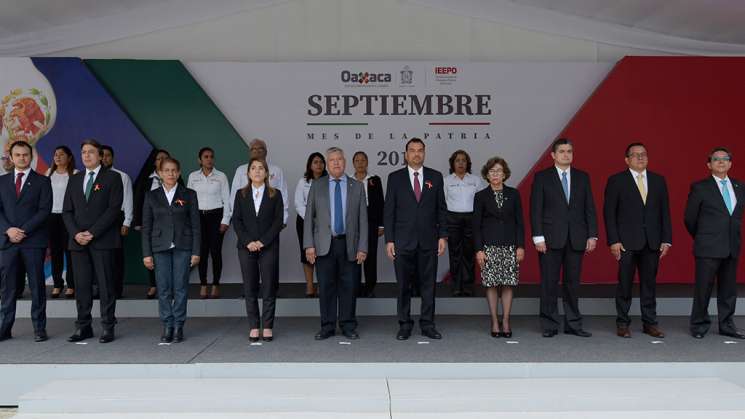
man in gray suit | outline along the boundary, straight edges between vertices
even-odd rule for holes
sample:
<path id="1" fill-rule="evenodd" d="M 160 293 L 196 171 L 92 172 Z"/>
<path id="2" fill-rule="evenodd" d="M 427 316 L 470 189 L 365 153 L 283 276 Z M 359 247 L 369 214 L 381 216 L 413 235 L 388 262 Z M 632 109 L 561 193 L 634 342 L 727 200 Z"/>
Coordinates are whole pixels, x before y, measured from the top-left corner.
<path id="1" fill-rule="evenodd" d="M 360 267 L 366 258 L 368 238 L 366 198 L 363 184 L 345 174 L 345 160 L 343 150 L 333 146 L 327 150 L 326 155 L 328 175 L 320 178 L 312 183 L 308 196 L 305 217 L 303 247 L 306 253 L 306 257 L 311 264 L 316 264 L 319 289 L 321 320 L 321 329 L 315 336 L 315 340 L 323 340 L 335 335 L 338 311 L 338 322 L 344 336 L 350 339 L 358 339 L 356 315 L 356 297 L 360 280 Z"/>

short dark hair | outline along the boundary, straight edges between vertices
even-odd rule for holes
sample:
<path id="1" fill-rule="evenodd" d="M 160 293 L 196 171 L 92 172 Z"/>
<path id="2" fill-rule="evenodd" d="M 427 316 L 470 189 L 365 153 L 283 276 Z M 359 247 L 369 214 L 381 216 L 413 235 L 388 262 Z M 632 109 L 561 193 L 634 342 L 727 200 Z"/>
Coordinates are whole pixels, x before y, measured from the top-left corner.
<path id="1" fill-rule="evenodd" d="M 201 159 L 203 154 L 204 153 L 208 151 L 213 153 L 214 156 L 214 151 L 212 148 L 208 147 L 203 147 L 199 150 L 198 154 L 198 158 Z"/>
<path id="2" fill-rule="evenodd" d="M 103 152 L 107 150 L 111 153 L 112 157 L 116 156 L 112 147 L 108 145 L 101 145 L 100 149 L 102 154 L 103 154 Z"/>
<path id="3" fill-rule="evenodd" d="M 33 149 L 31 145 L 26 141 L 21 140 L 17 140 L 10 145 L 9 150 L 9 152 L 12 156 L 12 152 L 13 148 L 18 147 L 24 147 L 28 148 L 30 154 L 33 154 Z"/>
<path id="4" fill-rule="evenodd" d="M 469 154 L 465 150 L 459 149 L 452 154 L 449 159 L 449 173 L 454 173 L 454 163 L 457 157 L 457 156 L 461 154 L 465 156 L 467 163 L 466 172 L 471 174 L 472 166 L 472 162 Z"/>
<path id="5" fill-rule="evenodd" d="M 167 163 L 171 163 L 176 165 L 178 171 L 180 171 L 180 163 L 177 159 L 170 157 L 165 157 L 161 162 L 160 169 Z"/>
<path id="6" fill-rule="evenodd" d="M 423 148 L 427 149 L 425 144 L 421 139 L 417 137 L 413 137 L 406 143 L 405 150 L 408 150 L 409 145 L 415 143 L 421 144 Z"/>
<path id="7" fill-rule="evenodd" d="M 353 154 L 352 162 L 358 155 L 361 155 L 365 157 L 365 159 L 369 161 L 368 155 L 363 151 L 358 151 Z"/>
<path id="8" fill-rule="evenodd" d="M 315 152 L 310 154 L 307 160 L 306 165 L 306 169 L 304 175 L 306 182 L 308 182 L 313 179 L 313 173 L 311 167 L 313 161 L 316 157 L 320 158 L 324 165 L 324 169 L 321 176 L 325 176 L 327 174 L 325 157 L 320 152 Z"/>
<path id="9" fill-rule="evenodd" d="M 494 156 L 488 160 L 482 168 L 481 173 L 482 177 L 489 183 L 488 173 L 491 168 L 498 164 L 502 166 L 505 177 L 503 181 L 504 183 L 510 177 L 511 171 L 507 163 L 503 158 L 498 156 Z"/>
<path id="10" fill-rule="evenodd" d="M 629 157 L 630 156 L 630 152 L 633 147 L 643 147 L 646 151 L 646 147 L 643 143 L 639 142 L 634 142 L 627 145 L 627 146 L 625 150 L 625 157 Z"/>
<path id="11" fill-rule="evenodd" d="M 81 143 L 81 150 L 85 145 L 89 145 L 95 147 L 98 151 L 100 156 L 101 154 L 102 156 L 102 146 L 99 142 L 94 139 L 90 138 L 92 139 L 87 139 L 82 142 Z"/>
<path id="12" fill-rule="evenodd" d="M 731 151 L 727 148 L 722 146 L 718 146 L 718 147 L 713 148 L 710 152 L 708 156 L 707 163 L 710 162 L 713 156 L 716 152 L 723 152 L 727 153 L 727 154 L 730 159 L 731 162 L 732 158 L 732 154 Z"/>
<path id="13" fill-rule="evenodd" d="M 564 145 L 569 145 L 573 147 L 573 145 L 572 141 L 568 138 L 560 138 L 555 140 L 552 144 L 552 152 L 555 153 L 559 146 Z"/>

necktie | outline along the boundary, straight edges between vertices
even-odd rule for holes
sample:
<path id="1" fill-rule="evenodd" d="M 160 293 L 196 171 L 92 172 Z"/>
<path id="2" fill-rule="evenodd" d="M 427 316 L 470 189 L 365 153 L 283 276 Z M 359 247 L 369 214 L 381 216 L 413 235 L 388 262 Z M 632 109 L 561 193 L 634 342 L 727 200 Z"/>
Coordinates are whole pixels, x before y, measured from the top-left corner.
<path id="1" fill-rule="evenodd" d="M 569 185 L 568 183 L 567 172 L 565 171 L 562 172 L 562 177 L 561 181 L 563 190 L 567 201 L 568 204 L 570 199 L 569 190 Z"/>
<path id="2" fill-rule="evenodd" d="M 643 179 L 643 175 L 638 173 L 637 178 L 637 187 L 641 195 L 644 204 L 646 204 L 647 194 Z"/>
<path id="3" fill-rule="evenodd" d="M 419 202 L 421 198 L 421 185 L 419 179 L 419 174 L 418 172 L 414 172 L 414 191 L 417 202 Z"/>
<path id="4" fill-rule="evenodd" d="M 91 192 L 93 188 L 93 187 L 95 172 L 91 171 L 88 173 L 89 177 L 85 187 L 85 195 L 86 201 L 88 201 L 90 197 Z"/>
<path id="5" fill-rule="evenodd" d="M 16 179 L 15 183 L 15 187 L 17 198 L 21 196 L 20 195 L 22 185 L 22 181 L 24 174 L 25 173 L 19 172 Z"/>
<path id="6" fill-rule="evenodd" d="M 728 210 L 730 215 L 733 213 L 733 209 L 732 202 L 729 191 L 727 185 L 727 180 L 725 179 L 726 180 L 721 180 L 720 182 L 722 186 L 722 193 L 725 204 Z"/>
<path id="7" fill-rule="evenodd" d="M 334 179 L 335 183 L 336 181 L 334 196 L 334 228 L 336 235 L 344 234 L 344 220 L 343 213 L 342 196 L 340 183 L 340 179 Z"/>

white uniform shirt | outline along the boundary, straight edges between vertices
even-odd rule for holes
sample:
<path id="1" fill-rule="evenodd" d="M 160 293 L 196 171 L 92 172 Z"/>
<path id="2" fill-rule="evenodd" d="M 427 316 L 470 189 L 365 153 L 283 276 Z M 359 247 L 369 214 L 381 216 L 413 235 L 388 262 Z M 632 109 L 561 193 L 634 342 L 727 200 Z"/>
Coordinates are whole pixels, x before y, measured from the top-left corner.
<path id="1" fill-rule="evenodd" d="M 307 203 L 308 196 L 309 192 L 313 179 L 307 182 L 304 176 L 299 179 L 295 191 L 294 199 L 294 203 L 296 211 L 299 216 L 304 219 Z"/>
<path id="2" fill-rule="evenodd" d="M 52 213 L 57 214 L 61 214 L 63 210 L 64 197 L 70 177 L 67 172 L 60 174 L 55 171 L 55 172 L 49 175 L 53 194 L 53 198 Z M 74 170 L 73 174 L 78 173 L 78 171 Z"/>
<path id="3" fill-rule="evenodd" d="M 119 170 L 112 167 L 111 170 L 120 174 L 122 180 L 123 186 L 123 203 L 121 208 L 124 213 L 124 217 L 123 226 L 130 227 L 131 223 L 133 219 L 133 194 L 132 183 L 130 177 L 124 172 Z"/>
<path id="4" fill-rule="evenodd" d="M 284 210 L 283 223 L 286 224 L 288 216 L 288 201 L 287 184 L 281 168 L 268 163 L 269 169 L 269 184 L 274 188 L 279 190 L 282 194 Z M 248 173 L 248 164 L 243 164 L 237 168 L 233 180 L 231 187 L 231 191 L 229 205 L 232 214 L 235 197 L 237 192 L 238 191 L 249 184 Z"/>
<path id="5" fill-rule="evenodd" d="M 447 176 L 444 180 L 444 192 L 448 211 L 460 213 L 469 213 L 473 211 L 474 196 L 479 191 L 485 188 L 486 184 L 481 177 L 468 173 L 462 179 L 454 173 Z"/>
<path id="6" fill-rule="evenodd" d="M 187 183 L 187 187 L 196 191 L 200 210 L 211 210 L 223 208 L 223 216 L 220 224 L 229 225 L 231 216 L 230 206 L 230 189 L 227 176 L 222 172 L 213 168 L 209 175 L 205 176 L 202 170 L 200 169 L 189 174 Z"/>

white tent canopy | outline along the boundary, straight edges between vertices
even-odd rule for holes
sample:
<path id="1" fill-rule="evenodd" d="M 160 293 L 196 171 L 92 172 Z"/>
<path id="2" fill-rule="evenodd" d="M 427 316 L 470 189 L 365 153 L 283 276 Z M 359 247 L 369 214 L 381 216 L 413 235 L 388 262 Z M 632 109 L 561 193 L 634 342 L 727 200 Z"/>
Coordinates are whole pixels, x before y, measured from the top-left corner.
<path id="1" fill-rule="evenodd" d="M 672 53 L 706 55 L 740 55 L 745 53 L 745 2 L 737 0 L 458 0 L 403 0 L 432 7 L 458 15 L 488 20 L 539 32 L 614 45 Z M 272 6 L 289 0 L 89 0 L 69 0 L 53 2 L 46 0 L 22 0 L 0 2 L 0 56 L 23 56 L 47 54 L 212 20 L 260 7 Z"/>

